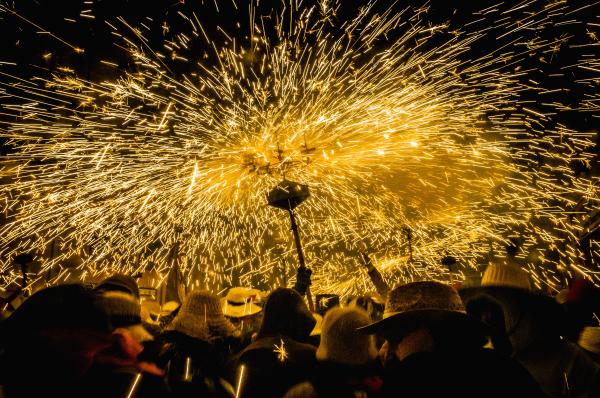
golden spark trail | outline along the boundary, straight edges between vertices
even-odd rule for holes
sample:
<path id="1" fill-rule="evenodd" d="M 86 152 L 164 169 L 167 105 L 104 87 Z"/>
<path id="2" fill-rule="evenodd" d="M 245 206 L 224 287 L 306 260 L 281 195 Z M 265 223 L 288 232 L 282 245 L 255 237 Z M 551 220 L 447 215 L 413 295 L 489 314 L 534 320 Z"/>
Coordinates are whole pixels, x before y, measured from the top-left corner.
<path id="1" fill-rule="evenodd" d="M 591 94 L 576 104 L 560 96 L 577 88 L 595 93 L 600 60 L 590 55 L 599 43 L 584 28 L 581 35 L 561 33 L 566 23 L 582 17 L 565 2 L 530 1 L 514 6 L 502 3 L 473 14 L 471 22 L 430 23 L 427 7 L 415 8 L 369 2 L 348 17 L 341 17 L 342 0 L 300 3 L 286 0 L 280 8 L 266 9 L 257 1 L 235 11 L 241 28 L 229 29 L 201 16 L 210 4 L 177 8 L 177 18 L 184 20 L 188 31 L 181 32 L 164 21 L 144 20 L 143 27 L 114 14 L 105 25 L 133 66 L 119 71 L 114 61 L 103 61 L 118 77 L 90 82 L 66 66 L 43 76 L 22 78 L 12 71 L 9 58 L 0 63 L 1 137 L 15 150 L 0 158 L 0 199 L 7 222 L 0 227 L 0 286 L 10 285 L 20 278 L 11 261 L 18 252 L 33 252 L 40 263 L 39 278 L 52 284 L 71 278 L 90 280 L 111 272 L 155 271 L 157 284 L 165 280 L 168 270 L 176 265 L 188 284 L 218 291 L 230 285 L 246 285 L 268 290 L 292 278 L 295 259 L 286 217 L 266 205 L 266 193 L 285 177 L 310 186 L 311 198 L 297 210 L 308 265 L 314 269 L 314 291 L 355 294 L 370 286 L 358 251 L 367 250 L 389 284 L 421 278 L 451 279 L 439 259 L 450 254 L 460 261 L 455 279 L 479 272 L 489 261 L 506 261 L 503 248 L 510 237 L 519 237 L 522 249 L 516 260 L 534 276 L 538 284 L 557 287 L 576 273 L 598 280 L 598 271 L 586 263 L 578 241 L 586 229 L 581 215 L 598 202 L 598 177 L 587 173 L 596 158 L 597 131 L 579 131 L 562 119 L 563 114 L 575 111 L 599 118 L 598 97 Z M 555 71 L 558 84 L 541 75 L 566 48 L 575 54 L 571 65 Z M 143 35 L 158 31 L 163 45 L 158 47 Z M 175 74 L 178 62 L 190 66 L 192 72 Z M 411 229 L 412 262 L 405 231 Z"/>

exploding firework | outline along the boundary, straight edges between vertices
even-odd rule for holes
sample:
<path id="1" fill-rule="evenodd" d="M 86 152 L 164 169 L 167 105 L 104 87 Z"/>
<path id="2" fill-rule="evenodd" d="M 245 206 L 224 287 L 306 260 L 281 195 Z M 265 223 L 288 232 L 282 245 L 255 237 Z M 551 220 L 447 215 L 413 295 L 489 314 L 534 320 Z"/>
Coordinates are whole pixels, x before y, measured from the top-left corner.
<path id="1" fill-rule="evenodd" d="M 7 64 L 1 69 L 5 127 L 0 132 L 12 149 L 2 160 L 6 183 L 0 187 L 7 220 L 0 233 L 1 264 L 4 286 L 19 276 L 10 270 L 13 256 L 21 252 L 35 252 L 42 266 L 38 275 L 52 284 L 73 276 L 64 261 L 77 256 L 78 277 L 84 280 L 107 270 L 133 273 L 154 269 L 163 275 L 175 264 L 188 284 L 215 289 L 240 284 L 269 289 L 283 282 L 295 263 L 286 215 L 267 207 L 266 193 L 284 178 L 308 185 L 313 195 L 298 211 L 308 265 L 314 270 L 314 290 L 344 294 L 371 290 L 357 251 L 367 250 L 390 284 L 413 278 L 447 279 L 449 271 L 439 260 L 449 254 L 459 259 L 458 277 L 492 260 L 509 238 L 518 239 L 521 251 L 516 260 L 530 271 L 537 285 L 559 286 L 574 274 L 596 275 L 582 259 L 579 241 L 584 227 L 577 215 L 597 201 L 597 179 L 586 173 L 595 156 L 595 131 L 573 129 L 560 116 L 574 110 L 596 116 L 598 98 L 590 95 L 573 105 L 560 95 L 579 86 L 584 94 L 598 83 L 597 39 L 591 33 L 597 24 L 578 21 L 586 10 L 560 2 L 524 2 L 514 6 L 499 4 L 473 13 L 469 23 L 431 22 L 430 7 L 384 7 L 374 2 L 358 7 L 350 17 L 338 1 L 303 4 L 292 0 L 266 8 L 257 1 L 236 12 L 249 26 L 227 31 L 187 6 L 177 12 L 187 31 L 150 19 L 135 25 L 118 15 L 106 19 L 105 26 L 131 62 L 126 69 L 110 58 L 100 61 L 105 68 L 114 68 L 112 79 L 84 79 L 69 67 L 56 68 L 50 76 L 22 78 Z M 571 65 L 548 75 L 553 59 L 565 51 L 575 52 Z M 8 17 L 44 28 L 5 4 L 0 8 Z M 160 29 L 163 45 L 154 47 L 146 35 Z M 566 34 L 563 26 L 581 25 L 588 35 Z M 54 38 L 84 56 L 86 51 L 53 33 Z M 194 65 L 185 73 L 174 73 L 171 63 Z M 198 62 L 189 55 L 194 43 L 204 49 Z M 582 165 L 584 172 L 575 174 L 573 165 Z"/>

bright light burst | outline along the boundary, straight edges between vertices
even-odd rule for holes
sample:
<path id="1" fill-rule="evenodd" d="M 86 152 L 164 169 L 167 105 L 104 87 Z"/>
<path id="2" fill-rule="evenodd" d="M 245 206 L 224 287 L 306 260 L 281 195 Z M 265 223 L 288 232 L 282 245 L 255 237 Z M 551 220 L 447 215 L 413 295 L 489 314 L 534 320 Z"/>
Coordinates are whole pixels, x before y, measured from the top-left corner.
<path id="1" fill-rule="evenodd" d="M 169 25 L 156 25 L 165 35 L 163 48 L 151 48 L 144 36 L 149 26 L 131 26 L 123 17 L 105 22 L 135 65 L 110 81 L 87 81 L 65 67 L 50 78 L 18 79 L 8 66 L 2 67 L 3 114 L 12 121 L 0 133 L 17 149 L 2 159 L 2 173 L 9 181 L 0 188 L 9 222 L 0 230 L 3 286 L 18 276 L 10 271 L 12 256 L 21 251 L 37 252 L 51 283 L 67 278 L 74 271 L 64 268 L 64 261 L 75 254 L 83 259 L 84 279 L 110 269 L 133 273 L 152 268 L 162 273 L 177 263 L 189 283 L 215 289 L 240 284 L 269 289 L 281 283 L 283 264 L 296 264 L 286 214 L 266 206 L 266 193 L 284 177 L 309 185 L 313 196 L 297 210 L 308 264 L 314 271 L 314 290 L 344 294 L 372 290 L 356 249 L 364 244 L 389 283 L 420 277 L 449 278 L 439 259 L 448 254 L 458 257 L 462 272 L 486 263 L 510 235 L 523 240 L 522 260 L 539 284 L 560 285 L 568 274 L 594 272 L 584 266 L 578 242 L 582 227 L 576 203 L 598 203 L 597 180 L 587 175 L 574 176 L 572 164 L 593 162 L 596 131 L 575 131 L 557 117 L 574 105 L 555 100 L 562 89 L 594 86 L 598 78 L 597 39 L 557 34 L 550 40 L 544 34 L 578 18 L 578 11 L 564 2 L 529 1 L 511 6 L 500 4 L 473 14 L 472 23 L 456 28 L 451 22 L 434 25 L 429 20 L 429 7 L 378 9 L 374 2 L 358 8 L 351 19 L 338 17 L 339 1 L 323 1 L 315 5 L 286 0 L 278 10 L 263 15 L 255 2 L 239 16 L 252 21 L 247 36 L 221 30 L 221 37 L 211 38 L 200 12 L 179 13 L 189 24 L 189 33 L 169 34 Z M 565 48 L 577 48 L 590 50 L 563 73 L 564 87 L 547 87 L 535 79 L 538 72 Z M 166 61 L 190 62 L 184 54 L 192 41 L 200 41 L 208 53 L 193 73 L 180 76 L 171 72 Z M 598 113 L 598 98 L 589 97 L 580 107 L 587 112 Z M 574 81 L 570 71 L 584 68 L 596 77 Z M 404 229 L 412 229 L 413 262 L 409 259 Z M 47 255 L 49 245 L 59 246 L 52 257 Z M 102 64 L 117 67 L 110 59 Z"/>

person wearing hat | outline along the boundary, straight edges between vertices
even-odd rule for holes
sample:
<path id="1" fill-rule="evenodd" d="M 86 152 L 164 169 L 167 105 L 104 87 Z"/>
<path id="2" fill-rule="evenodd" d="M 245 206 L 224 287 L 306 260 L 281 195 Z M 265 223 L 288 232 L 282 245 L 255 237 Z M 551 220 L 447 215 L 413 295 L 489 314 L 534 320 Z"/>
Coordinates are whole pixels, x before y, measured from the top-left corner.
<path id="1" fill-rule="evenodd" d="M 136 341 L 142 343 L 153 340 L 153 336 L 145 328 L 142 323 L 141 312 L 141 305 L 137 299 L 132 295 L 123 291 L 117 290 L 105 290 L 98 295 L 98 300 L 101 306 L 108 315 L 113 329 L 126 328 Z"/>
<path id="2" fill-rule="evenodd" d="M 244 287 L 233 287 L 228 290 L 226 297 L 221 299 L 223 311 L 224 315 L 245 334 L 250 334 L 258 329 L 260 323 L 262 307 L 260 304 L 264 293 L 256 289 Z"/>
<path id="3" fill-rule="evenodd" d="M 292 386 L 307 380 L 315 362 L 315 355 L 316 347 L 306 343 L 316 323 L 303 298 L 295 290 L 287 288 L 277 288 L 269 295 L 264 308 L 262 322 L 256 340 L 235 357 L 237 396 L 245 398 L 280 398 Z"/>
<path id="4" fill-rule="evenodd" d="M 262 311 L 262 307 L 256 304 L 261 301 L 261 291 L 255 289 L 243 287 L 233 287 L 228 290 L 227 296 L 222 299 L 223 314 L 229 318 L 243 318 L 254 315 Z"/>
<path id="5" fill-rule="evenodd" d="M 461 289 L 460 293 L 466 305 L 467 312 L 487 325 L 490 331 L 492 347 L 508 355 L 513 355 L 512 341 L 507 332 L 506 323 L 508 314 L 505 310 L 506 306 L 502 303 L 533 289 L 527 272 L 517 265 L 511 264 L 491 264 L 486 268 L 481 281 L 481 286 L 472 286 Z"/>
<path id="6" fill-rule="evenodd" d="M 488 339 L 486 327 L 476 319 L 469 316 L 457 291 L 448 285 L 433 281 L 407 283 L 390 290 L 385 308 L 383 319 L 358 329 L 364 333 L 378 333 L 386 339 L 380 352 L 384 365 L 383 390 L 386 397 L 408 396 L 431 397 L 444 396 L 477 397 L 541 397 L 541 391 L 526 370 L 510 358 L 490 349 L 482 348 Z"/>
<path id="7" fill-rule="evenodd" d="M 224 315 L 240 330 L 242 346 L 246 346 L 250 344 L 255 337 L 260 325 L 262 318 L 262 308 L 261 304 L 265 293 L 253 288 L 241 287 L 233 287 L 228 290 L 226 297 L 221 299 L 223 311 Z"/>
<path id="8" fill-rule="evenodd" d="M 378 395 L 382 385 L 377 359 L 377 350 L 373 336 L 361 333 L 357 329 L 369 324 L 371 320 L 367 313 L 362 309 L 354 307 L 335 307 L 327 312 L 322 322 L 321 339 L 316 355 L 317 363 L 310 381 L 297 385 L 288 391 L 284 398 L 316 398 L 321 397 L 334 398 L 372 397 Z"/>
<path id="9" fill-rule="evenodd" d="M 575 397 L 600 396 L 600 368 L 583 350 L 574 343 L 562 338 L 568 322 L 565 312 L 553 298 L 532 289 L 528 273 L 518 266 L 509 264 L 490 264 L 484 273 L 481 287 L 465 289 L 461 292 L 470 310 L 483 302 L 493 303 L 498 312 L 480 312 L 476 314 L 496 331 L 496 337 L 500 331 L 506 337 L 510 347 L 510 355 L 528 371 L 547 396 L 554 397 L 570 396 Z"/>
<path id="10" fill-rule="evenodd" d="M 96 292 L 101 293 L 108 291 L 117 291 L 129 294 L 139 300 L 140 296 L 139 288 L 134 278 L 128 275 L 122 274 L 115 274 L 100 282 L 94 289 Z"/>
<path id="11" fill-rule="evenodd" d="M 5 397 L 62 396 L 73 389 L 73 385 L 92 367 L 94 355 L 107 346 L 110 333 L 110 323 L 108 317 L 97 304 L 93 293 L 81 285 L 61 285 L 40 290 L 27 299 L 8 319 L 0 323 L 0 382 Z"/>
<path id="12" fill-rule="evenodd" d="M 167 327 L 162 337 L 163 344 L 158 363 L 167 370 L 167 380 L 174 393 L 178 396 L 229 397 L 233 396 L 233 388 L 226 378 L 226 365 L 230 355 L 236 350 L 239 343 L 239 331 L 224 317 L 220 299 L 210 291 L 198 290 L 188 294 L 177 315 Z"/>
<path id="13" fill-rule="evenodd" d="M 141 345 L 132 338 L 126 329 L 114 333 L 111 318 L 94 292 L 81 285 L 72 284 L 50 287 L 37 292 L 25 301 L 10 318 L 0 324 L 0 383 L 3 387 L 3 396 L 8 398 L 44 396 L 53 397 L 94 397 L 125 396 L 132 382 L 136 380 L 137 397 L 163 396 L 162 381 L 162 372 L 153 365 L 137 360 Z M 152 395 L 145 394 L 149 390 L 154 391 Z"/>

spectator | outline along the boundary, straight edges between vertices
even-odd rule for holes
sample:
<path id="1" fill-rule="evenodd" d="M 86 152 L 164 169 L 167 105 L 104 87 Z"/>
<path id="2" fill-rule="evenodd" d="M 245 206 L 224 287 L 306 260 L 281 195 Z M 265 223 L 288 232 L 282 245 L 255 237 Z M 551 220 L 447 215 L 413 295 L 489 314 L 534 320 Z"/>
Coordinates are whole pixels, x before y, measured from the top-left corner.
<path id="1" fill-rule="evenodd" d="M 193 291 L 188 295 L 179 312 L 167 329 L 163 336 L 164 345 L 160 355 L 159 363 L 167 368 L 167 376 L 168 382 L 175 394 L 179 397 L 197 396 L 208 397 L 230 397 L 234 395 L 233 387 L 226 379 L 226 363 L 229 357 L 237 346 L 239 333 L 234 327 L 223 315 L 220 301 L 215 295 L 207 291 Z"/>
<path id="2" fill-rule="evenodd" d="M 94 289 L 97 293 L 101 293 L 109 291 L 118 291 L 129 294 L 133 296 L 139 301 L 140 296 L 139 289 L 137 283 L 134 278 L 128 275 L 122 274 L 115 274 L 100 282 Z"/>
<path id="3" fill-rule="evenodd" d="M 373 336 L 366 335 L 357 331 L 357 328 L 368 325 L 371 321 L 368 315 L 364 310 L 353 307 L 342 308 L 338 307 L 328 311 L 323 320 L 321 341 L 316 353 L 317 365 L 310 382 L 305 382 L 294 387 L 286 394 L 285 398 L 316 398 L 320 397 L 335 398 L 374 397 L 380 392 L 381 386 L 380 370 L 376 363 L 377 353 Z"/>
<path id="4" fill-rule="evenodd" d="M 127 390 L 118 388 L 129 388 L 136 379 L 136 393 L 131 397 L 162 396 L 160 370 L 151 364 L 138 363 L 137 355 L 141 346 L 129 337 L 130 344 L 117 344 L 118 336 L 128 336 L 128 332 L 122 329 L 111 335 L 112 328 L 109 317 L 93 292 L 80 285 L 62 285 L 41 290 L 32 296 L 6 321 L 1 324 L 0 337 L 0 381 L 7 397 L 58 396 L 62 397 L 89 396 L 125 396 Z M 151 384 L 154 395 L 146 395 L 146 387 Z M 120 361 L 101 361 L 107 357 L 120 358 Z M 99 378 L 93 376 L 101 374 Z"/>
<path id="5" fill-rule="evenodd" d="M 499 265 L 491 265 L 486 269 L 482 282 L 482 287 L 465 295 L 468 304 L 481 298 L 488 299 L 500 305 L 503 319 L 504 333 L 509 340 L 512 352 L 512 357 L 522 364 L 533 377 L 548 397 L 583 397 L 600 396 L 600 368 L 580 347 L 562 337 L 567 319 L 564 312 L 553 298 L 532 291 L 525 271 L 515 266 Z"/>
<path id="6" fill-rule="evenodd" d="M 123 291 L 104 290 L 98 297 L 99 303 L 107 314 L 111 323 L 112 329 L 124 328 L 128 330 L 132 337 L 137 341 L 141 343 L 152 340 L 154 337 L 145 328 L 142 323 L 141 314 L 141 306 L 138 300 L 132 295 Z"/>
<path id="7" fill-rule="evenodd" d="M 225 315 L 241 332 L 241 338 L 245 345 L 248 345 L 259 328 L 261 320 L 262 307 L 258 305 L 262 300 L 262 292 L 256 289 L 241 287 L 234 287 L 229 289 L 226 296 L 222 300 L 223 311 Z"/>
<path id="8" fill-rule="evenodd" d="M 263 321 L 256 340 L 240 353 L 236 359 L 238 373 L 236 383 L 238 397 L 252 398 L 256 397 L 265 398 L 275 397 L 279 398 L 292 386 L 308 379 L 310 373 L 315 363 L 315 347 L 305 343 L 308 339 L 311 332 L 316 322 L 302 298 L 296 291 L 286 288 L 278 288 L 270 294 L 265 305 Z"/>
<path id="9" fill-rule="evenodd" d="M 459 294 L 452 288 L 439 282 L 428 281 L 411 283 L 397 287 L 390 292 L 386 305 L 384 319 L 361 329 L 367 333 L 380 333 L 387 339 L 381 351 L 384 367 L 384 396 L 424 397 L 445 396 L 478 397 L 540 396 L 539 388 L 528 373 L 517 363 L 502 354 L 482 347 L 486 342 L 487 332 L 483 324 L 467 315 Z"/>

